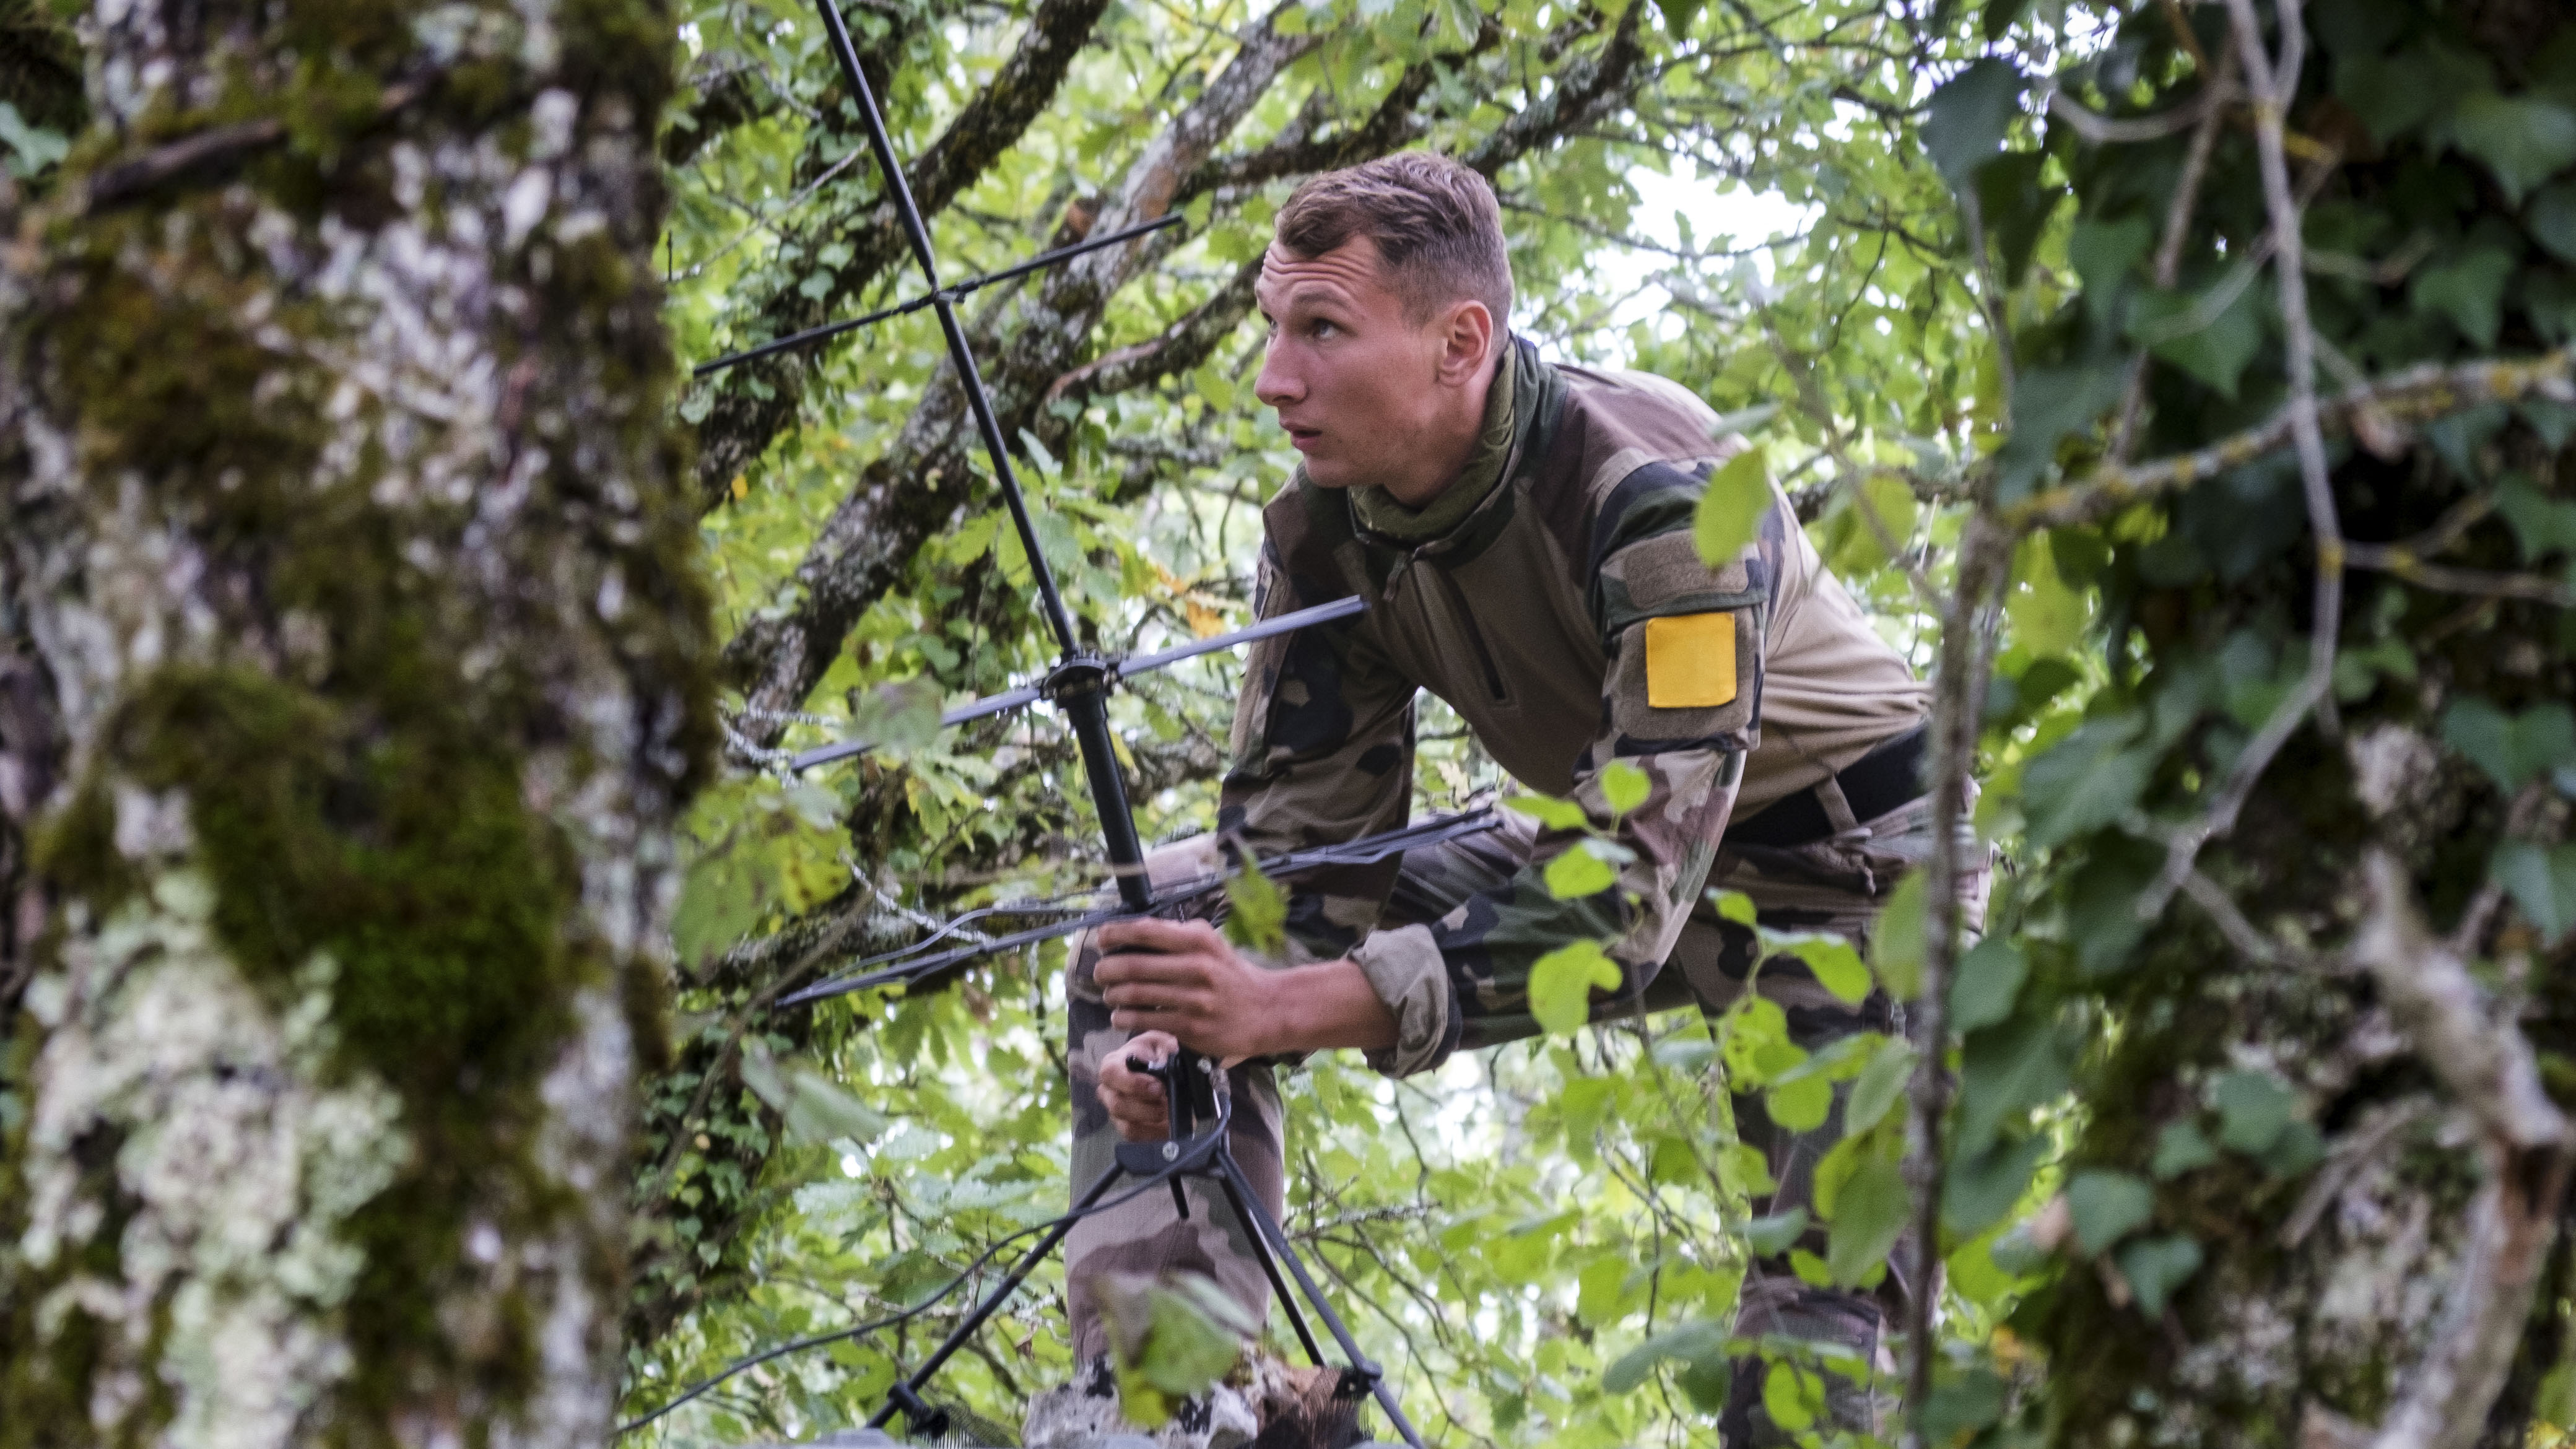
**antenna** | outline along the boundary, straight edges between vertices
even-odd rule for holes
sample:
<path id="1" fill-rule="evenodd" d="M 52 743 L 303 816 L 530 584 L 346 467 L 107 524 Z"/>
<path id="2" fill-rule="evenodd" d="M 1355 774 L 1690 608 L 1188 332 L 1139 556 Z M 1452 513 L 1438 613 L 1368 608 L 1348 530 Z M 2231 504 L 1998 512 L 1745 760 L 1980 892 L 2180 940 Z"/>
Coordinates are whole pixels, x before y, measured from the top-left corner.
<path id="1" fill-rule="evenodd" d="M 934 310 L 989 462 L 1030 565 L 1043 613 L 1058 645 L 1058 660 L 1043 680 L 945 712 L 943 728 L 1046 700 L 1063 711 L 1075 735 L 1120 900 L 1115 909 L 1084 912 L 1046 904 L 1017 912 L 1059 917 L 1045 926 L 946 950 L 932 948 L 975 915 L 1015 913 L 1006 907 L 968 913 L 903 952 L 859 962 L 850 972 L 784 998 L 783 1007 L 879 984 L 919 984 L 994 951 L 1070 933 L 1118 916 L 1173 909 L 1222 888 L 1222 876 L 1184 883 L 1155 898 L 1110 734 L 1106 695 L 1122 678 L 1366 611 L 1355 595 L 1263 621 L 1246 629 L 1123 660 L 1084 649 L 1035 530 L 987 389 L 955 308 L 972 291 L 1148 234 L 1179 221 L 1173 213 L 952 285 L 943 285 L 930 240 L 836 0 L 816 0 L 826 36 L 928 292 L 916 299 L 857 318 L 818 326 L 701 364 L 692 375 L 702 376 L 923 309 Z M 1113 1164 L 917 1369 L 889 1390 L 872 1428 L 902 1412 L 913 1431 L 942 1433 L 948 1416 L 919 1397 L 921 1388 L 1009 1297 L 1081 1216 L 1097 1209 L 1122 1176 L 1168 1180 L 1183 1217 L 1189 1212 L 1179 1176 L 1211 1178 L 1254 1236 L 1255 1252 L 1310 1359 L 1325 1366 L 1325 1354 L 1297 1304 L 1300 1295 L 1314 1307 L 1344 1358 L 1338 1395 L 1371 1394 L 1410 1445 L 1422 1449 L 1420 1436 L 1398 1407 L 1380 1367 L 1365 1357 L 1230 1152 L 1228 1074 L 1185 1046 L 1168 1062 L 1135 1064 L 1164 1079 L 1172 1109 L 1168 1142 L 1119 1144 Z M 1247 864 L 1272 874 L 1371 861 L 1499 824 L 1489 809 Z M 866 751 L 866 741 L 847 741 L 795 755 L 788 768 L 800 771 Z"/>

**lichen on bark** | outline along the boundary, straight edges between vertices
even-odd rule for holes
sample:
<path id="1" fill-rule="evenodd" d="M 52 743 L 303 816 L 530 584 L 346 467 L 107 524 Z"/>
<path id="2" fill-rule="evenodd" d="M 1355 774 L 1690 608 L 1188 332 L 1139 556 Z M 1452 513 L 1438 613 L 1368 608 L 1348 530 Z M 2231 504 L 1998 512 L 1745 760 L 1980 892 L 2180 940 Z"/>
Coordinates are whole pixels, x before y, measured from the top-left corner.
<path id="1" fill-rule="evenodd" d="M 672 813 L 703 771 L 710 732 L 705 607 L 649 256 L 662 202 L 650 139 L 668 84 L 672 19 L 653 3 L 135 7 L 109 0 L 82 22 L 94 127 L 0 256 L 0 469 L 0 583 L 65 747 L 24 777 L 60 782 L 17 807 L 45 919 L 23 942 L 31 977 L 0 1086 L 0 1443 L 596 1442 L 614 1400 L 636 1062 L 659 1051 Z"/>

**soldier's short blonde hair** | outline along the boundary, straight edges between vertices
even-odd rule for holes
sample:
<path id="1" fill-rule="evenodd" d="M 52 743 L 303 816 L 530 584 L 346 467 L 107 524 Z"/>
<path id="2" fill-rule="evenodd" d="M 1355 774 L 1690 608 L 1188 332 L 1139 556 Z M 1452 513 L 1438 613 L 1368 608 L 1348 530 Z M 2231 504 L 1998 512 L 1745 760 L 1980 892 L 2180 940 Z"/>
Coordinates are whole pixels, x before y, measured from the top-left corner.
<path id="1" fill-rule="evenodd" d="M 1394 290 L 1417 322 L 1445 304 L 1471 298 L 1487 305 L 1499 333 L 1507 326 L 1514 288 L 1496 197 L 1486 178 L 1454 158 L 1434 152 L 1410 150 L 1311 177 L 1297 188 L 1276 218 L 1275 242 L 1299 258 L 1326 254 L 1360 234 L 1375 243 Z"/>

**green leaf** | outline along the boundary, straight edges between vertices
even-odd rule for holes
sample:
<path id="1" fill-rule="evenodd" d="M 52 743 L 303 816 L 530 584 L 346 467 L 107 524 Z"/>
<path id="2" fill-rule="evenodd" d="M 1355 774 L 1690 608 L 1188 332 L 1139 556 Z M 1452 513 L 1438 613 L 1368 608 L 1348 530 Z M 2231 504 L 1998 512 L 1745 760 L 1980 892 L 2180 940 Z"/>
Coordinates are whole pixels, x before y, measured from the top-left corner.
<path id="1" fill-rule="evenodd" d="M 2017 110 L 2024 79 L 2006 61 L 1990 58 L 1979 60 L 1931 94 L 1928 113 L 1920 131 L 1934 165 L 1955 191 L 1967 192 L 1973 172 L 1994 157 Z"/>
<path id="2" fill-rule="evenodd" d="M 1984 1031 L 1969 1040 L 1962 1051 L 1958 1127 L 1961 1151 L 1978 1152 L 1993 1142 L 2006 1120 L 2056 1097 L 2068 1084 L 2068 1066 L 2053 1023 L 2042 1020 L 2021 1020 Z"/>
<path id="3" fill-rule="evenodd" d="M 2194 1120 L 2186 1118 L 2169 1123 L 2160 1131 L 2150 1169 L 2156 1180 L 2165 1181 L 2218 1161 L 2218 1153 Z"/>
<path id="4" fill-rule="evenodd" d="M 1833 1098 L 1833 1083 L 1824 1074 L 1810 1074 L 1777 1085 L 1767 1090 L 1764 1106 L 1775 1125 L 1791 1132 L 1807 1132 L 1821 1126 L 1829 1115 Z"/>
<path id="5" fill-rule="evenodd" d="M 1225 889 L 1231 908 L 1224 924 L 1224 936 L 1236 946 L 1263 953 L 1276 953 L 1286 946 L 1285 922 L 1288 906 L 1288 896 L 1247 858 L 1240 869 L 1227 879 Z"/>
<path id="6" fill-rule="evenodd" d="M 1925 872 L 1910 872 L 1898 883 L 1873 930 L 1870 961 L 1886 991 L 1898 1001 L 1911 1001 L 1920 995 L 1926 943 Z"/>
<path id="7" fill-rule="evenodd" d="M 1577 1077 L 1567 1082 L 1559 1094 L 1559 1106 L 1564 1115 L 1568 1137 L 1579 1142 L 1590 1140 L 1605 1120 L 1617 1094 L 1617 1081 L 1608 1077 Z"/>
<path id="8" fill-rule="evenodd" d="M 1950 991 L 1950 1028 L 1961 1037 L 2009 1018 L 2029 970 L 2021 951 L 2003 938 L 1989 936 L 1963 955 Z"/>
<path id="9" fill-rule="evenodd" d="M 2530 779 L 2558 765 L 2576 763 L 2576 716 L 2563 703 L 2545 703 L 2509 716 L 2488 701 L 2471 695 L 2456 699 L 2445 712 L 2441 726 L 2445 741 L 2482 769 L 2506 793 L 2514 792 Z"/>
<path id="10" fill-rule="evenodd" d="M 1874 1154 L 1863 1161 L 1841 1189 L 1830 1229 L 1827 1262 L 1836 1284 L 1846 1286 L 1858 1284 L 1872 1269 L 1881 1265 L 1910 1220 L 1911 1198 L 1898 1160 L 1892 1155 Z"/>
<path id="11" fill-rule="evenodd" d="M 741 1079 L 760 1099 L 779 1112 L 789 1134 L 820 1146 L 841 1138 L 863 1144 L 878 1140 L 887 1126 L 885 1118 L 823 1075 L 800 1064 L 780 1062 L 756 1038 L 745 1038 L 740 1061 Z"/>
<path id="12" fill-rule="evenodd" d="M 1105 1293 L 1101 1299 L 1114 1324 L 1113 1338 L 1122 1410 L 1140 1425 L 1152 1428 L 1169 1419 L 1176 1402 L 1204 1391 L 1235 1366 L 1246 1343 L 1260 1328 L 1212 1279 L 1177 1273 L 1138 1294 Z"/>
<path id="13" fill-rule="evenodd" d="M 1764 1382 L 1762 1400 L 1764 1409 L 1776 1427 L 1790 1434 L 1801 1433 L 1812 1426 L 1825 1407 L 1825 1388 L 1820 1375 L 1785 1361 L 1771 1363 Z"/>
<path id="14" fill-rule="evenodd" d="M 2138 748 L 2128 748 L 2139 734 L 2137 718 L 2125 715 L 2090 721 L 2028 762 L 2023 771 L 2022 791 L 2028 843 L 2038 847 L 2052 846 L 2119 821 L 2135 808 L 2157 761 L 2150 741 Z"/>
<path id="15" fill-rule="evenodd" d="M 1587 1265 L 1578 1276 L 1576 1315 L 1579 1322 L 1595 1327 L 1608 1326 L 1619 1318 L 1631 1265 L 1624 1257 L 1614 1254 Z"/>
<path id="16" fill-rule="evenodd" d="M 2185 1235 L 2141 1240 L 2127 1245 L 2116 1255 L 2116 1264 L 2134 1292 L 2138 1307 L 2150 1317 L 2160 1317 L 2174 1290 L 2191 1277 L 2202 1263 L 2202 1253 L 2197 1243 Z"/>
<path id="17" fill-rule="evenodd" d="M 2088 299 L 2114 293 L 2140 261 L 2146 257 L 2155 232 L 2146 218 L 2133 216 L 2116 221 L 2081 219 L 2072 226 L 2067 243 L 2068 258 L 2081 280 Z"/>
<path id="18" fill-rule="evenodd" d="M 2512 205 L 2519 206 L 2525 193 L 2576 160 L 2576 112 L 2537 97 L 2504 97 L 2485 90 L 2462 99 L 2451 120 L 2451 137 L 2463 149 L 2487 165 Z"/>
<path id="19" fill-rule="evenodd" d="M 2026 540 L 2016 549 L 2013 582 L 2005 597 L 2005 610 L 2013 625 L 2013 641 L 2035 657 L 2067 654 L 2079 643 L 2089 618 L 2084 592 L 2064 581 L 2055 563 L 2049 534 L 2041 533 Z"/>
<path id="20" fill-rule="evenodd" d="M 1533 818 L 1551 829 L 1582 829 L 1589 821 L 1583 808 L 1574 802 L 1540 794 L 1515 794 L 1502 800 L 1503 807 Z"/>
<path id="21" fill-rule="evenodd" d="M 1598 778 L 1605 798 L 1614 816 L 1623 816 L 1645 802 L 1651 792 L 1651 781 L 1644 770 L 1628 760 L 1614 760 L 1600 771 Z"/>
<path id="22" fill-rule="evenodd" d="M 1746 449 L 1720 467 L 1711 478 L 1695 509 L 1694 540 L 1700 558 L 1714 568 L 1732 562 L 1758 535 L 1761 518 L 1773 503 L 1766 465 L 1759 449 Z"/>
<path id="23" fill-rule="evenodd" d="M 1721 919 L 1750 927 L 1757 924 L 1758 909 L 1750 896 L 1741 891 L 1723 890 L 1712 890 L 1708 893 Z"/>
<path id="24" fill-rule="evenodd" d="M 2543 936 L 2545 945 L 2555 945 L 2576 923 L 2576 844 L 2546 849 L 2526 841 L 2504 841 L 2496 847 L 2491 866 L 2491 877 L 2508 892 L 2527 920 Z"/>
<path id="25" fill-rule="evenodd" d="M 5 143 L 11 154 L 9 171 L 20 178 L 31 177 L 60 161 L 70 150 L 70 140 L 59 132 L 29 124 L 13 104 L 0 100 L 0 143 Z"/>
<path id="26" fill-rule="evenodd" d="M 2273 312 L 2267 288 L 2260 285 L 2238 285 L 2231 278 L 2221 280 L 2198 297 L 2156 292 L 2142 298 L 2131 324 L 2131 336 L 2147 344 L 2153 355 L 2178 367 L 2230 400 L 2235 399 L 2244 370 L 2261 349 Z M 2234 288 L 2233 297 L 2223 297 L 2223 289 Z"/>
<path id="27" fill-rule="evenodd" d="M 1911 1045 L 1900 1038 L 1890 1038 L 1879 1047 L 1857 1078 L 1845 1108 L 1844 1130 L 1849 1136 L 1864 1133 L 1877 1125 L 1903 1097 L 1912 1077 L 1917 1057 Z"/>
<path id="28" fill-rule="evenodd" d="M 2215 1083 L 2212 1099 L 2222 1118 L 2220 1140 L 2226 1148 L 2249 1155 L 2258 1155 L 2272 1147 L 2294 1115 L 2298 1099 L 2286 1085 L 2265 1072 L 2239 1069 L 2222 1075 Z"/>
<path id="29" fill-rule="evenodd" d="M 923 678 L 873 687 L 858 699 L 843 739 L 868 741 L 871 753 L 898 759 L 910 757 L 930 747 L 941 735 L 941 693 L 935 681 Z"/>
<path id="30" fill-rule="evenodd" d="M 1588 1021 L 1592 989 L 1615 990 L 1623 979 L 1619 968 L 1595 941 L 1584 938 L 1543 955 L 1532 968 L 1528 995 L 1531 1011 L 1543 1030 L 1555 1034 L 1571 1034 Z"/>
<path id="31" fill-rule="evenodd" d="M 1724 1321 L 1710 1318 L 1689 1321 L 1651 1336 L 1612 1362 L 1602 1375 L 1603 1391 L 1616 1395 L 1632 1392 L 1647 1382 L 1660 1364 L 1671 1361 L 1693 1362 L 1712 1356 L 1723 1358 L 1729 1335 Z"/>
<path id="32" fill-rule="evenodd" d="M 1598 850 L 1598 841 L 1577 841 L 1549 861 L 1543 869 L 1543 879 L 1552 896 L 1560 900 L 1580 899 L 1610 889 L 1618 880 L 1617 867 Z"/>
<path id="33" fill-rule="evenodd" d="M 1964 1158 L 1954 1158 L 1944 1178 L 1942 1217 L 1946 1229 L 1963 1236 L 1981 1233 L 2011 1212 L 2028 1188 L 2038 1164 L 2049 1144 L 2044 1136 L 2034 1136 L 2017 1143 L 1996 1145 L 1983 1152 Z"/>
<path id="34" fill-rule="evenodd" d="M 1793 1207 L 1786 1211 L 1749 1219 L 1740 1229 L 1749 1253 L 1758 1258 L 1775 1257 L 1797 1242 L 1809 1226 L 1810 1218 L 1805 1208 Z"/>
<path id="35" fill-rule="evenodd" d="M 2150 1184 L 2135 1175 L 2114 1170 L 2088 1169 L 2074 1173 L 2065 1190 L 2076 1242 L 2087 1255 L 2097 1255 L 2149 1220 L 2153 1211 L 2153 1190 Z"/>
<path id="36" fill-rule="evenodd" d="M 2482 247 L 2437 265 L 2420 269 L 2410 285 L 2410 300 L 2417 309 L 2436 312 L 2448 318 L 2462 334 L 2482 348 L 2492 347 L 2499 331 L 2504 288 L 2514 269 L 2514 258 L 2500 248 Z"/>
<path id="37" fill-rule="evenodd" d="M 2531 233 L 2548 251 L 2563 261 L 2576 262 L 2576 182 L 2560 182 L 2545 188 L 2532 199 L 2527 215 Z"/>
<path id="38" fill-rule="evenodd" d="M 2007 1401 L 2007 1383 L 2001 1376 L 1982 1368 L 1971 1368 L 1953 1379 L 1936 1387 L 1923 1412 L 1924 1441 L 1931 1445 L 1953 1445 L 1966 1435 L 1985 1429 L 2001 1420 Z"/>
<path id="39" fill-rule="evenodd" d="M 1825 989 L 1846 1004 L 1857 1005 L 1866 999 L 1872 987 L 1871 973 L 1848 938 L 1822 933 L 1799 933 L 1780 942 L 1807 967 Z"/>

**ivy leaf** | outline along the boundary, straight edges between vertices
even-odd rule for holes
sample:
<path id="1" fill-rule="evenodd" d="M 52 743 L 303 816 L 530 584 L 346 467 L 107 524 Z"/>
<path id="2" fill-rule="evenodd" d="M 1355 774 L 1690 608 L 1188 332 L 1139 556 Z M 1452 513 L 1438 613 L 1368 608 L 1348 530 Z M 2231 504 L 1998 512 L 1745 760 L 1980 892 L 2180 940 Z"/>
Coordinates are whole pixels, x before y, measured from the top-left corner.
<path id="1" fill-rule="evenodd" d="M 2074 1173 L 2065 1191 L 2076 1241 L 2087 1255 L 2097 1255 L 2149 1220 L 2153 1210 L 2153 1190 L 2149 1183 L 2131 1174 L 2114 1170 L 2090 1169 Z"/>
<path id="2" fill-rule="evenodd" d="M 1772 503 L 1766 465 L 1759 449 L 1746 449 L 1720 467 L 1711 478 L 1695 509 L 1694 540 L 1700 558 L 1714 568 L 1733 561 L 1758 535 L 1761 519 Z"/>
<path id="3" fill-rule="evenodd" d="M 2506 889 L 2531 925 L 2543 935 L 2545 945 L 2555 945 L 2576 922 L 2576 844 L 2546 849 L 2530 842 L 2506 841 L 2497 845 L 2491 866 L 2492 878 Z"/>
<path id="4" fill-rule="evenodd" d="M 1260 1328 L 1211 1280 L 1193 1275 L 1174 1275 L 1166 1280 L 1102 1293 L 1101 1302 L 1111 1325 L 1122 1410 L 1140 1425 L 1154 1428 L 1169 1419 L 1177 1401 L 1202 1392 L 1234 1366 L 1245 1344 Z"/>
<path id="5" fill-rule="evenodd" d="M 1944 1179 L 1942 1217 L 1944 1226 L 1961 1237 L 1981 1233 L 2011 1212 L 2028 1187 L 2049 1142 L 2044 1136 L 2034 1136 L 2017 1143 L 1996 1145 L 1981 1153 L 1953 1161 Z"/>
<path id="6" fill-rule="evenodd" d="M 1974 172 L 1997 153 L 2011 120 L 2016 116 L 2024 79 L 2005 61 L 1988 57 L 1978 61 L 1932 93 L 1922 131 L 1925 146 L 1935 166 L 1955 191 L 1967 192 Z"/>
<path id="7" fill-rule="evenodd" d="M 1893 892 L 1873 931 L 1871 963 L 1888 994 L 1900 1001 L 1912 1001 L 1920 994 L 1926 942 L 1926 901 L 1923 871 L 1906 874 Z"/>
<path id="8" fill-rule="evenodd" d="M 1961 1036 L 2008 1019 L 2029 970 L 2021 951 L 2002 937 L 1987 937 L 1963 956 L 1951 988 L 1949 1005 L 1952 1029 Z"/>
<path id="9" fill-rule="evenodd" d="M 1571 1034 L 1588 1021 L 1592 989 L 1615 990 L 1623 980 L 1619 966 L 1606 955 L 1598 942 L 1587 939 L 1572 942 L 1541 957 L 1532 968 L 1528 995 L 1531 1011 L 1542 1029 L 1553 1034 Z"/>
<path id="10" fill-rule="evenodd" d="M 2128 748 L 2138 735 L 2140 722 L 2133 716 L 2121 715 L 2088 722 L 2027 763 L 2023 770 L 2022 791 L 2028 842 L 2035 847 L 2051 846 L 2119 821 L 2134 808 L 2153 771 L 2156 756 L 2147 748 Z"/>
<path id="11" fill-rule="evenodd" d="M 2157 1180 L 2165 1181 L 2217 1161 L 2219 1154 L 2195 1121 L 2185 1118 L 2167 1124 L 2159 1133 L 2150 1171 Z"/>
<path id="12" fill-rule="evenodd" d="M 2537 97 L 2502 97 L 2488 90 L 2463 98 L 2451 118 L 2451 134 L 2455 143 L 2488 166 L 2512 205 L 2519 206 L 2525 193 L 2576 160 L 2576 112 Z"/>
<path id="13" fill-rule="evenodd" d="M 2576 760 L 2576 717 L 2565 704 L 2546 703 L 2510 716 L 2485 699 L 2469 696 L 2455 700 L 2445 712 L 2442 724 L 2443 739 L 2491 777 L 2502 791 L 2511 793 L 2542 771 Z"/>
<path id="14" fill-rule="evenodd" d="M 2178 367 L 2230 400 L 2236 398 L 2242 373 L 2261 348 L 2273 310 L 2261 285 L 2242 285 L 2213 318 L 2205 310 L 2219 303 L 2218 290 L 2235 285 L 2225 278 L 2199 297 L 2156 292 L 2142 298 L 2131 327 L 2132 335 L 2147 342 L 2153 355 Z"/>
<path id="15" fill-rule="evenodd" d="M 1224 925 L 1224 936 L 1236 946 L 1263 953 L 1276 953 L 1286 945 L 1285 921 L 1288 907 L 1287 895 L 1247 858 L 1240 869 L 1226 880 L 1225 890 L 1231 907 Z"/>
<path id="16" fill-rule="evenodd" d="M 1950 1445 L 2001 1420 L 2007 1401 L 2007 1383 L 2001 1376 L 1982 1368 L 1971 1368 L 1958 1377 L 1936 1387 L 1923 1412 L 1924 1442 L 1934 1445 Z"/>
<path id="17" fill-rule="evenodd" d="M 1841 1189 L 1830 1231 L 1827 1264 L 1837 1285 L 1858 1285 L 1874 1267 L 1881 1266 L 1911 1217 L 1911 1198 L 1898 1160 L 1892 1155 L 1874 1154 L 1861 1163 Z"/>
<path id="18" fill-rule="evenodd" d="M 2418 272 L 2410 285 L 2410 301 L 2419 310 L 2436 312 L 2450 319 L 2457 329 L 2483 349 L 2493 346 L 2499 329 L 2504 288 L 2515 267 L 2513 256 L 2495 247 L 2481 247 L 2436 266 L 2429 266 Z"/>
<path id="19" fill-rule="evenodd" d="M 1977 1152 L 1996 1139 L 2007 1118 L 2055 1097 L 2068 1083 L 2068 1067 L 2053 1022 L 2027 1020 L 1987 1030 L 1970 1039 L 1962 1051 L 1959 1120 L 1960 1145 L 1964 1151 Z"/>
<path id="20" fill-rule="evenodd" d="M 1623 816 L 1645 802 L 1651 792 L 1651 783 L 1645 771 L 1628 760 L 1614 760 L 1602 769 L 1598 778 L 1606 801 L 1615 817 Z"/>
<path id="21" fill-rule="evenodd" d="M 2261 1154 L 2272 1147 L 2291 1120 L 2298 1100 L 2287 1086 L 2267 1073 L 2241 1069 L 2221 1076 L 2215 1084 L 2212 1097 L 2222 1119 L 2220 1142 L 2228 1148 L 2249 1155 Z"/>
<path id="22" fill-rule="evenodd" d="M 2187 1236 L 2179 1235 L 2138 1241 L 2125 1246 L 2115 1259 L 2141 1310 L 2151 1317 L 2160 1317 L 2173 1291 L 2194 1274 L 2203 1261 L 2200 1246 Z"/>
<path id="23" fill-rule="evenodd" d="M 1540 794 L 1515 794 L 1501 801 L 1503 807 L 1535 819 L 1545 826 L 1554 829 L 1581 829 L 1587 824 L 1588 818 L 1582 807 L 1574 802 Z"/>
<path id="24" fill-rule="evenodd" d="M 1543 879 L 1552 896 L 1560 900 L 1581 899 L 1609 889 L 1617 882 L 1617 869 L 1600 848 L 1601 842 L 1586 840 L 1577 842 L 1551 859 L 1543 869 Z"/>
<path id="25" fill-rule="evenodd" d="M 2558 182 L 2544 189 L 2533 198 L 2527 214 L 2532 235 L 2550 252 L 2562 260 L 2576 262 L 2576 182 Z"/>

